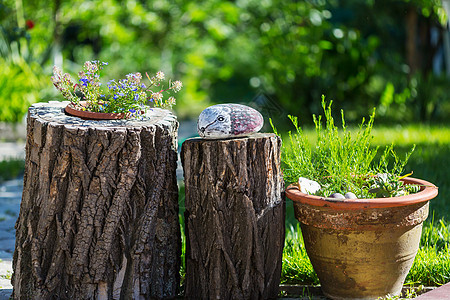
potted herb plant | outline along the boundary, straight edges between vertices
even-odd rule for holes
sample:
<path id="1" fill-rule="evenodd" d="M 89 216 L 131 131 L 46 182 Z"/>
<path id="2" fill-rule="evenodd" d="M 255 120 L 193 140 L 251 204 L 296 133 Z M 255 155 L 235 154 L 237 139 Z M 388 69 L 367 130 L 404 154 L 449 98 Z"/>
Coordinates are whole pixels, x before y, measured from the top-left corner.
<path id="1" fill-rule="evenodd" d="M 342 133 L 336 127 L 331 112 L 331 102 L 327 105 L 323 96 L 322 105 L 325 115 L 326 127 L 322 126 L 322 118 L 314 116 L 317 138 L 317 144 L 313 148 L 299 126 L 296 117 L 290 117 L 296 127 L 296 134 L 289 133 L 290 145 L 284 146 L 282 157 L 284 168 L 285 181 L 292 183 L 286 190 L 286 196 L 294 202 L 295 215 L 301 224 L 302 233 L 308 255 L 321 283 L 321 289 L 326 296 L 333 299 L 374 299 L 388 295 L 400 295 L 403 284 L 416 255 L 419 245 L 423 221 L 428 217 L 429 201 L 437 195 L 437 187 L 426 181 L 401 175 L 413 149 L 401 160 L 392 147 L 388 145 L 377 162 L 375 158 L 378 148 L 371 147 L 371 131 L 374 119 L 374 112 L 367 123 L 363 120 L 355 137 L 347 129 L 342 111 Z"/>
<path id="2" fill-rule="evenodd" d="M 63 73 L 61 69 L 56 66 L 53 69 L 52 81 L 54 85 L 67 101 L 71 101 L 65 109 L 66 113 L 86 119 L 119 119 L 137 117 L 145 113 L 150 105 L 154 107 L 169 108 L 175 104 L 176 100 L 172 95 L 164 100 L 164 93 L 177 93 L 182 87 L 182 81 L 169 82 L 168 87 L 164 88 L 162 83 L 165 78 L 165 74 L 161 71 L 157 72 L 154 76 L 146 75 L 148 82 L 142 81 L 142 76 L 140 72 L 127 74 L 126 78 L 117 80 L 113 79 L 106 84 L 106 89 L 101 83 L 100 78 L 101 72 L 108 63 L 97 61 L 85 61 L 83 68 L 78 74 L 78 82 L 74 82 L 68 73 Z"/>

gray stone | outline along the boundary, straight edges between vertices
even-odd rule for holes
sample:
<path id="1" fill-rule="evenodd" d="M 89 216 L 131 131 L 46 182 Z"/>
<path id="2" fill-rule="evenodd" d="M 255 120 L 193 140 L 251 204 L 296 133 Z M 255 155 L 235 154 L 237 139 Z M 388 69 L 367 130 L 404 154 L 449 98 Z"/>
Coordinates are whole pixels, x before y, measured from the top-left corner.
<path id="1" fill-rule="evenodd" d="M 321 189 L 321 187 L 319 183 L 315 181 L 302 177 L 301 176 L 298 180 L 298 186 L 301 192 L 308 194 L 314 194 Z"/>
<path id="2" fill-rule="evenodd" d="M 0 300 L 9 300 L 12 294 L 12 290 L 13 291 L 11 283 L 5 280 L 5 283 L 1 283 L 0 281 Z"/>
<path id="3" fill-rule="evenodd" d="M 344 195 L 343 195 L 339 193 L 334 193 L 330 195 L 329 198 L 338 199 L 345 199 Z"/>
<path id="4" fill-rule="evenodd" d="M 264 121 L 262 116 L 259 112 L 252 108 L 244 105 L 236 104 L 218 104 L 207 108 L 199 115 L 197 127 L 198 133 L 202 138 L 209 139 L 219 139 L 235 137 L 244 137 L 257 132 L 262 128 Z"/>
<path id="5" fill-rule="evenodd" d="M 1 250 L 12 254 L 14 251 L 14 246 L 16 245 L 16 241 L 15 237 L 9 239 L 3 240 L 0 241 L 0 248 Z"/>
<path id="6" fill-rule="evenodd" d="M 5 260 L 12 260 L 13 256 L 13 251 L 10 251 L 0 250 L 0 259 Z"/>
<path id="7" fill-rule="evenodd" d="M 9 238 L 11 239 L 0 240 L 0 251 L 4 251 L 6 253 L 10 253 L 12 257 L 12 253 L 14 252 L 15 246 L 15 238 Z M 4 258 L 2 257 L 0 256 L 0 258 Z M 6 256 L 9 257 L 11 256 Z"/>
<path id="8" fill-rule="evenodd" d="M 0 221 L 0 230 L 1 230 L 7 231 L 14 232 L 15 221 L 9 219 L 7 220 Z"/>
<path id="9" fill-rule="evenodd" d="M 15 233 L 13 232 L 2 230 L 0 230 L 0 241 L 4 240 L 8 240 L 15 239 Z"/>
<path id="10" fill-rule="evenodd" d="M 354 193 L 350 192 L 348 192 L 343 196 L 347 199 L 357 199 L 357 197 Z"/>

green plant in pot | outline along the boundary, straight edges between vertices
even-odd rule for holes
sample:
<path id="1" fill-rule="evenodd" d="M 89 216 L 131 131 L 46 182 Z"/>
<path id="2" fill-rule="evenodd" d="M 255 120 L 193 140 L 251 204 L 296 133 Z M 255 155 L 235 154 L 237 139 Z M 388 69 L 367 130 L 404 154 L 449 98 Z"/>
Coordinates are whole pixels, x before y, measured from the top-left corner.
<path id="1" fill-rule="evenodd" d="M 374 117 L 373 113 L 367 123 L 363 120 L 354 136 L 347 129 L 342 111 L 342 130 L 338 130 L 331 113 L 331 102 L 327 105 L 323 96 L 322 105 L 325 116 L 325 126 L 322 125 L 322 117 L 314 117 L 317 139 L 316 144 L 313 148 L 299 126 L 295 117 L 290 117 L 296 128 L 296 134 L 289 133 L 290 142 L 283 146 L 282 159 L 285 181 L 292 183 L 286 190 L 286 196 L 294 202 L 295 215 L 300 223 L 307 253 L 319 278 L 323 293 L 328 297 L 334 299 L 375 299 L 389 295 L 399 295 L 408 272 L 411 267 L 418 249 L 423 221 L 428 217 L 429 201 L 437 195 L 437 187 L 426 181 L 409 177 L 402 174 L 408 159 L 414 149 L 409 152 L 404 159 L 400 159 L 391 146 L 386 147 L 379 159 L 375 161 L 376 154 L 379 149 L 371 147 L 371 133 Z"/>
<path id="2" fill-rule="evenodd" d="M 100 80 L 101 71 L 109 64 L 107 62 L 93 61 L 85 61 L 83 68 L 78 74 L 78 82 L 74 82 L 68 73 L 64 73 L 61 69 L 56 66 L 53 69 L 52 81 L 54 85 L 66 100 L 70 101 L 66 108 L 66 113 L 86 119 L 117 119 L 137 117 L 146 113 L 150 106 L 161 108 L 170 108 L 175 104 L 176 100 L 173 96 L 164 99 L 164 93 L 177 93 L 182 87 L 182 81 L 169 81 L 168 86 L 164 89 L 163 82 L 166 75 L 161 71 L 157 72 L 154 76 L 146 75 L 148 82 L 143 82 L 141 73 L 137 72 L 126 75 L 126 78 L 117 80 L 113 79 L 106 84 L 106 89 Z"/>

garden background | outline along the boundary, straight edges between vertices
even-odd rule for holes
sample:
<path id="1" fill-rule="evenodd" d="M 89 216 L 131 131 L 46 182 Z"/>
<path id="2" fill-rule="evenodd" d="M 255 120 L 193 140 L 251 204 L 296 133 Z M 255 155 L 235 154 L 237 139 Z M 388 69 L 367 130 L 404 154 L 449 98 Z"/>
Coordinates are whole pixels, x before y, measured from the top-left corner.
<path id="1" fill-rule="evenodd" d="M 247 104 L 261 111 L 267 124 L 270 116 L 280 132 L 291 130 L 287 114 L 299 116 L 300 124 L 312 133 L 312 114 L 320 114 L 322 93 L 333 100 L 335 110 L 345 109 L 347 123 L 356 125 L 376 108 L 374 144 L 383 146 L 394 142 L 398 151 L 404 154 L 416 143 L 416 149 L 405 171 L 414 171 L 414 177 L 426 179 L 440 187 L 438 197 L 431 201 L 431 210 L 422 239 L 422 247 L 407 282 L 429 285 L 439 285 L 450 281 L 450 225 L 448 221 L 450 184 L 450 33 L 443 4 L 450 6 L 449 2 L 434 0 L 380 0 L 376 1 L 338 0 L 287 1 L 283 0 L 190 1 L 180 0 L 58 0 L 48 1 L 0 0 L 0 123 L 5 124 L 21 124 L 29 106 L 32 102 L 62 100 L 50 80 L 53 64 L 61 66 L 76 78 L 76 72 L 86 60 L 98 59 L 110 63 L 104 73 L 116 78 L 132 72 L 149 72 L 164 71 L 168 77 L 181 80 L 185 86 L 178 96 L 174 110 L 183 124 L 194 124 L 199 113 L 209 105 L 228 102 Z M 305 254 L 291 207 L 288 200 L 287 236 L 282 279 L 287 282 L 318 283 Z M 20 159 L 10 159 L 0 162 L 0 181 L 19 175 L 24 169 Z"/>

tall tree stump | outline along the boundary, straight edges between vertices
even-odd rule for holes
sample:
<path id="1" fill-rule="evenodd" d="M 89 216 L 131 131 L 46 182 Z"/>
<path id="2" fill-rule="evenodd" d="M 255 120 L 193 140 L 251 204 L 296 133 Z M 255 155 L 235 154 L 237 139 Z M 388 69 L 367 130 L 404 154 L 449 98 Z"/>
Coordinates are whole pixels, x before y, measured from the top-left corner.
<path id="1" fill-rule="evenodd" d="M 13 295 L 15 299 L 160 299 L 176 297 L 179 286 L 179 275 L 181 244 L 178 211 L 178 191 L 176 179 L 177 137 L 178 123 L 175 116 L 166 110 L 154 109 L 139 120 L 85 121 L 65 114 L 63 108 L 67 103 L 53 103 L 33 105 L 29 110 L 27 124 L 26 162 L 24 180 L 24 188 L 20 212 L 16 225 L 16 242 L 13 265 Z"/>
<path id="2" fill-rule="evenodd" d="M 280 140 L 275 134 L 257 134 L 247 138 L 219 140 L 189 139 L 183 143 L 181 156 L 184 170 L 186 196 L 185 200 L 186 256 L 186 274 L 185 297 L 189 299 L 264 299 L 277 297 L 279 287 L 285 231 L 285 206 L 282 175 L 280 168 Z"/>

